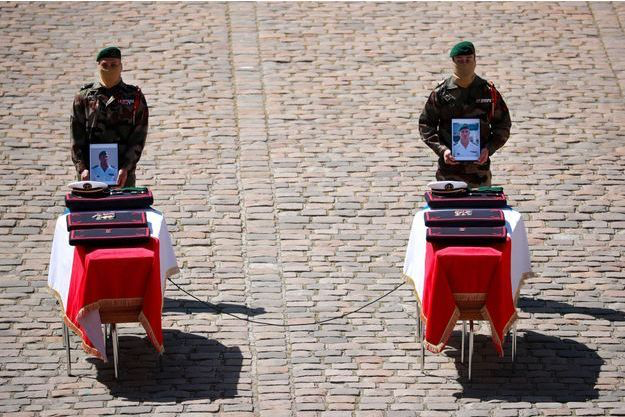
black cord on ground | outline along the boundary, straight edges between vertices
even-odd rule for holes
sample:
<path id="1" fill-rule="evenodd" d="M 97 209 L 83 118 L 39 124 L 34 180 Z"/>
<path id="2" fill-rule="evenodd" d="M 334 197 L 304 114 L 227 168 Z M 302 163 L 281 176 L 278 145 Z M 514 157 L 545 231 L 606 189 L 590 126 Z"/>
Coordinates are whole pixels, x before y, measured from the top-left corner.
<path id="1" fill-rule="evenodd" d="M 240 317 L 222 310 L 198 298 L 184 289 L 170 278 L 168 279 L 171 283 L 184 293 L 191 297 L 195 300 L 205 305 L 209 308 L 221 314 L 225 314 L 234 318 L 251 323 L 280 327 L 288 327 L 307 326 L 321 324 L 340 319 L 358 312 L 384 298 L 397 290 L 406 283 L 402 283 L 383 295 L 355 310 L 336 317 L 308 323 L 288 325 L 289 324 L 278 324 L 253 320 L 244 317 Z"/>

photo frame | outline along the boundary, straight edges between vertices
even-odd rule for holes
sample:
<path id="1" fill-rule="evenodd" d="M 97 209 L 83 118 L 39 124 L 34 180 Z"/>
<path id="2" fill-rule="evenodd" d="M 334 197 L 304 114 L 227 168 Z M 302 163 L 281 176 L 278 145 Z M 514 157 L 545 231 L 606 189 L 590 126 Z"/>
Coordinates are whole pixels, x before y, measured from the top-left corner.
<path id="1" fill-rule="evenodd" d="M 116 185 L 119 169 L 118 148 L 118 144 L 112 143 L 107 143 L 105 144 L 91 144 L 89 150 L 89 179 L 92 181 L 98 181 L 103 182 L 109 185 Z"/>
<path id="2" fill-rule="evenodd" d="M 463 118 L 459 119 L 452 119 L 451 134 L 452 132 L 452 156 L 458 161 L 464 161 L 471 162 L 479 160 L 480 154 L 480 119 L 474 119 Z"/>

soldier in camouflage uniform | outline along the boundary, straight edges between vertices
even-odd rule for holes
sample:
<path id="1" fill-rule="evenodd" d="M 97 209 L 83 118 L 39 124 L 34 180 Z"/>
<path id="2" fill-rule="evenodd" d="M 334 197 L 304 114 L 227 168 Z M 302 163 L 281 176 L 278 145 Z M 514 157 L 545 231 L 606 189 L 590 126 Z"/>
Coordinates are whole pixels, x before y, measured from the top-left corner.
<path id="1" fill-rule="evenodd" d="M 118 143 L 118 162 L 119 166 L 117 186 L 135 186 L 135 170 L 145 144 L 148 127 L 148 108 L 145 98 L 138 87 L 126 84 L 121 79 L 122 66 L 120 49 L 108 46 L 98 53 L 97 58 L 100 81 L 84 85 L 74 98 L 70 129 L 72 158 L 78 174 L 78 179 L 89 180 L 89 145 L 96 143 Z"/>
<path id="2" fill-rule="evenodd" d="M 471 187 L 491 185 L 490 157 L 505 144 L 509 137 L 511 125 L 511 121 L 508 109 L 503 99 L 492 83 L 486 81 L 475 74 L 475 48 L 471 42 L 463 41 L 452 47 L 450 54 L 454 64 L 454 74 L 436 87 L 431 93 L 419 118 L 419 127 L 422 140 L 439 156 L 436 176 L 437 180 L 449 180 L 464 181 Z M 475 162 L 457 162 L 451 154 L 452 140 L 451 129 L 452 119 L 463 119 L 480 119 L 480 158 Z"/>

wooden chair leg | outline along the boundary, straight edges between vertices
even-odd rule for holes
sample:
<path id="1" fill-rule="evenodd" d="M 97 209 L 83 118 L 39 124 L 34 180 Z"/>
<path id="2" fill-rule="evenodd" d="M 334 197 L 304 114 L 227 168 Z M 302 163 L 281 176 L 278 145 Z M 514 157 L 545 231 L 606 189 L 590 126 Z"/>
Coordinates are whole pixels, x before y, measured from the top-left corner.
<path id="1" fill-rule="evenodd" d="M 69 334 L 69 330 L 65 322 L 63 322 L 63 336 L 64 344 L 66 349 L 67 365 L 67 375 L 71 377 L 71 362 L 70 345 Z"/>
<path id="2" fill-rule="evenodd" d="M 118 335 L 116 325 L 115 323 L 111 323 L 111 327 L 112 341 L 113 347 L 114 367 L 115 379 L 118 379 Z"/>

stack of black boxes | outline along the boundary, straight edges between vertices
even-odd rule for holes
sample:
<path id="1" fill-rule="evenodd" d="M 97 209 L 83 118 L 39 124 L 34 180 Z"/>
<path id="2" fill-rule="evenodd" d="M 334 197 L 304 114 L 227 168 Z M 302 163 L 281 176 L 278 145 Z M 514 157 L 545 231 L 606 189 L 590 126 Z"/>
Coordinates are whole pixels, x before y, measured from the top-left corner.
<path id="1" fill-rule="evenodd" d="M 113 190 L 108 189 L 83 191 L 79 190 L 73 190 L 65 196 L 66 205 L 70 212 L 67 218 L 67 227 L 70 234 L 69 239 L 70 245 L 105 246 L 129 246 L 142 243 L 150 239 L 150 233 L 145 210 L 153 204 L 153 195 L 147 188 L 138 187 L 129 189 Z"/>
<path id="2" fill-rule="evenodd" d="M 424 220 L 427 228 L 426 241 L 450 244 L 467 244 L 472 245 L 487 244 L 505 241 L 507 235 L 504 215 L 502 208 L 507 206 L 506 196 L 500 187 L 485 187 L 480 189 L 461 189 L 454 192 L 443 191 L 439 192 L 434 190 L 426 192 L 425 198 L 430 210 L 424 212 Z"/>

